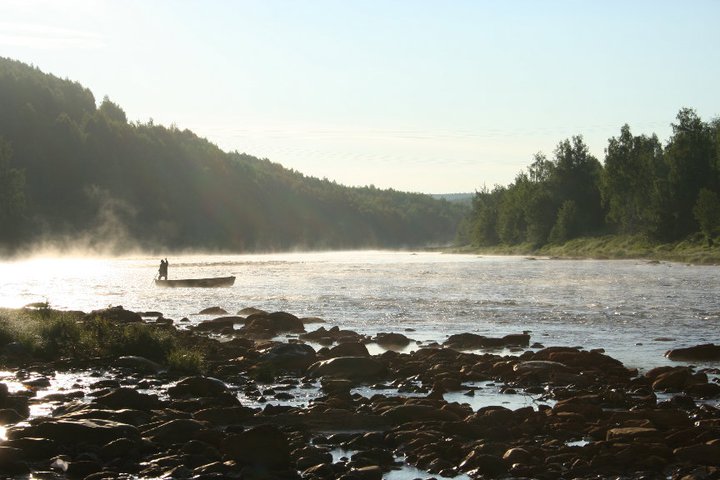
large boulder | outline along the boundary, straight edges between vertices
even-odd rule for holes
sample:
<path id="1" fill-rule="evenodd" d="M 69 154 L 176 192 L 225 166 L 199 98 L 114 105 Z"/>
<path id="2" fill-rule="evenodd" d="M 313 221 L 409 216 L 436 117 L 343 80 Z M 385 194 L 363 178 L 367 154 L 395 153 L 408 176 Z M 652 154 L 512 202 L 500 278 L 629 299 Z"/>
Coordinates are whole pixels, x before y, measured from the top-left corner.
<path id="1" fill-rule="evenodd" d="M 234 329 L 235 324 L 243 323 L 245 318 L 238 316 L 224 316 L 208 320 L 203 321 L 194 327 L 194 330 L 202 332 L 220 332 L 226 330 L 230 330 Z"/>
<path id="2" fill-rule="evenodd" d="M 113 390 L 103 395 L 96 397 L 93 401 L 93 403 L 105 406 L 105 407 L 118 410 L 123 409 L 131 409 L 147 411 L 161 407 L 161 402 L 156 395 L 141 393 L 131 388 L 126 387 L 122 387 Z"/>
<path id="3" fill-rule="evenodd" d="M 241 464 L 262 466 L 272 469 L 280 469 L 290 467 L 290 445 L 287 437 L 277 426 L 267 424 L 251 428 L 238 434 L 228 435 L 220 446 L 220 451 L 230 459 L 234 460 Z"/>
<path id="4" fill-rule="evenodd" d="M 443 344 L 448 347 L 462 350 L 469 349 L 496 348 L 501 348 L 511 346 L 529 346 L 530 335 L 526 334 L 513 334 L 498 338 L 487 337 L 471 333 L 452 334 Z"/>
<path id="5" fill-rule="evenodd" d="M 181 380 L 175 385 L 168 388 L 168 395 L 172 398 L 201 397 L 214 397 L 228 392 L 228 388 L 226 384 L 220 380 L 215 378 L 202 376 L 187 377 Z"/>
<path id="6" fill-rule="evenodd" d="M 720 360 L 720 345 L 716 345 L 711 343 L 684 348 L 672 349 L 666 352 L 665 356 L 671 360 L 690 361 L 716 361 Z"/>
<path id="7" fill-rule="evenodd" d="M 310 346 L 306 344 L 290 343 L 282 343 L 271 347 L 260 355 L 256 360 L 258 366 L 270 368 L 276 370 L 299 371 L 303 372 L 317 360 L 315 350 Z"/>
<path id="8" fill-rule="evenodd" d="M 49 419 L 32 425 L 8 430 L 7 434 L 8 438 L 13 440 L 21 438 L 38 438 L 52 440 L 61 445 L 74 445 L 82 443 L 101 446 L 119 438 L 128 438 L 134 441 L 140 441 L 140 434 L 137 428 L 131 425 L 100 419 L 66 420 L 67 419 L 53 420 Z"/>
<path id="9" fill-rule="evenodd" d="M 305 332 L 304 324 L 299 318 L 289 313 L 283 312 L 275 312 L 268 314 L 259 313 L 250 315 L 245 319 L 245 324 L 239 331 L 241 334 L 256 338 L 272 338 L 282 333 L 300 333 Z"/>
<path id="10" fill-rule="evenodd" d="M 320 377 L 326 377 L 343 378 L 355 380 L 371 380 L 381 378 L 386 372 L 386 368 L 384 364 L 377 360 L 371 357 L 336 357 L 313 364 L 308 370 L 308 375 L 315 378 Z"/>

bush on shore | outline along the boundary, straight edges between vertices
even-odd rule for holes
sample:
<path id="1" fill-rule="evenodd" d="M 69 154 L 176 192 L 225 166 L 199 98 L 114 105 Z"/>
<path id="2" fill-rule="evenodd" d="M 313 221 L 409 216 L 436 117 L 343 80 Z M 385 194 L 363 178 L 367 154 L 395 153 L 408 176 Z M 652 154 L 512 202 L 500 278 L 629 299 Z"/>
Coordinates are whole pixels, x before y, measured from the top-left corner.
<path id="1" fill-rule="evenodd" d="M 114 358 L 125 355 L 141 356 L 165 365 L 174 370 L 185 373 L 198 373 L 202 371 L 204 360 L 202 354 L 190 345 L 185 345 L 175 329 L 140 323 L 125 324 L 95 317 L 85 319 L 81 313 L 53 310 L 46 306 L 46 308 L 0 309 L 0 357 L 8 344 L 15 343 L 19 345 L 20 349 L 35 358 L 48 361 L 63 359 L 81 360 L 95 358 Z"/>

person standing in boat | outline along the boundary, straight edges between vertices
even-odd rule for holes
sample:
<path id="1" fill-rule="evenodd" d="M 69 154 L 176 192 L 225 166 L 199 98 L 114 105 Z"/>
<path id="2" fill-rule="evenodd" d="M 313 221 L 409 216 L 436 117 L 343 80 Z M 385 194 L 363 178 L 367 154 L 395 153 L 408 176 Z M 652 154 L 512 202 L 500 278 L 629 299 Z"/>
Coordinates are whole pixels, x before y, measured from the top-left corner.
<path id="1" fill-rule="evenodd" d="M 167 280 L 168 272 L 168 267 L 169 263 L 167 259 L 167 258 L 161 260 L 159 270 L 159 279 L 163 279 Z"/>

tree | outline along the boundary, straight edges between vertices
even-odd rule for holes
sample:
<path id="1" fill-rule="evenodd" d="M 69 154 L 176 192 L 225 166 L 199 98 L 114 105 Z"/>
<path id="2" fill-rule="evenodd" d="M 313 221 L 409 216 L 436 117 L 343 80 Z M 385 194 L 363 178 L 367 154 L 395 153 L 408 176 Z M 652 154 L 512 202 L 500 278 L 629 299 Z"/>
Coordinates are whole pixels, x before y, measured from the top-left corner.
<path id="1" fill-rule="evenodd" d="M 575 136 L 570 140 L 565 140 L 558 145 L 555 151 L 555 166 L 550 180 L 550 184 L 560 205 L 571 200 L 577 213 L 577 227 L 572 230 L 572 236 L 594 234 L 601 230 L 604 225 L 604 218 L 599 187 L 602 166 L 598 160 L 590 154 L 582 136 Z"/>
<path id="2" fill-rule="evenodd" d="M 566 200 L 561 207 L 558 213 L 556 222 L 550 234 L 550 241 L 556 243 L 562 243 L 579 235 L 580 229 L 580 221 L 578 208 L 573 200 Z"/>
<path id="3" fill-rule="evenodd" d="M 681 238 L 698 230 L 698 225 L 693 213 L 693 209 L 701 189 L 706 188 L 713 191 L 718 191 L 717 164 L 717 156 L 713 138 L 714 133 L 710 127 L 699 118 L 693 109 L 684 108 L 679 111 L 676 124 L 672 124 L 673 134 L 665 150 L 665 157 L 669 170 L 668 181 L 673 229 L 671 235 L 675 238 Z"/>
<path id="4" fill-rule="evenodd" d="M 720 229 L 720 197 L 716 192 L 703 188 L 699 193 L 697 201 L 693 209 L 694 216 L 700 226 L 700 230 L 705 236 L 709 246 L 713 246 L 713 237 L 717 234 Z"/>
<path id="5" fill-rule="evenodd" d="M 16 240 L 19 236 L 18 230 L 21 228 L 26 206 L 25 201 L 25 178 L 24 174 L 21 170 L 10 167 L 11 151 L 9 144 L 0 137 L 0 241 L 9 242 Z"/>
<path id="6" fill-rule="evenodd" d="M 620 136 L 611 138 L 608 144 L 601 184 L 602 202 L 608 208 L 606 220 L 618 226 L 620 232 L 629 234 L 644 233 L 651 233 L 656 226 L 660 212 L 661 190 L 664 173 L 662 169 L 662 148 L 656 136 L 632 136 L 630 128 L 626 123 L 621 129 Z"/>

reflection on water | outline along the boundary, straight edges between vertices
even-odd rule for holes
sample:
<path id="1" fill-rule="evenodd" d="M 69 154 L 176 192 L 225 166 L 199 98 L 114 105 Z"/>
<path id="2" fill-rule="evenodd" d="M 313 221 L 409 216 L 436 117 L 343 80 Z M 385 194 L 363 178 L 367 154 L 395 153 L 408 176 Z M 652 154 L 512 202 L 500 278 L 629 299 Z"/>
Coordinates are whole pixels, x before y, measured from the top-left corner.
<path id="1" fill-rule="evenodd" d="M 298 253 L 263 255 L 219 255 L 170 257 L 170 279 L 236 275 L 235 286 L 224 289 L 159 289 L 153 284 L 160 258 L 138 257 L 116 259 L 52 258 L 0 263 L 0 306 L 15 307 L 46 300 L 54 307 L 87 311 L 118 304 L 135 311 L 156 310 L 177 321 L 187 316 L 194 323 L 211 317 L 190 315 L 210 306 L 221 306 L 231 313 L 252 306 L 270 311 L 287 311 L 299 316 L 321 317 L 331 324 L 371 335 L 380 332 L 402 332 L 416 341 L 442 343 L 448 335 L 466 331 L 494 337 L 529 329 L 534 343 L 601 348 L 631 366 L 648 367 L 666 364 L 662 354 L 669 348 L 720 341 L 717 334 L 720 317 L 720 300 L 713 294 L 720 282 L 720 267 L 634 261 L 579 261 L 529 260 L 519 257 L 487 257 L 425 253 L 366 251 L 360 252 Z"/>

